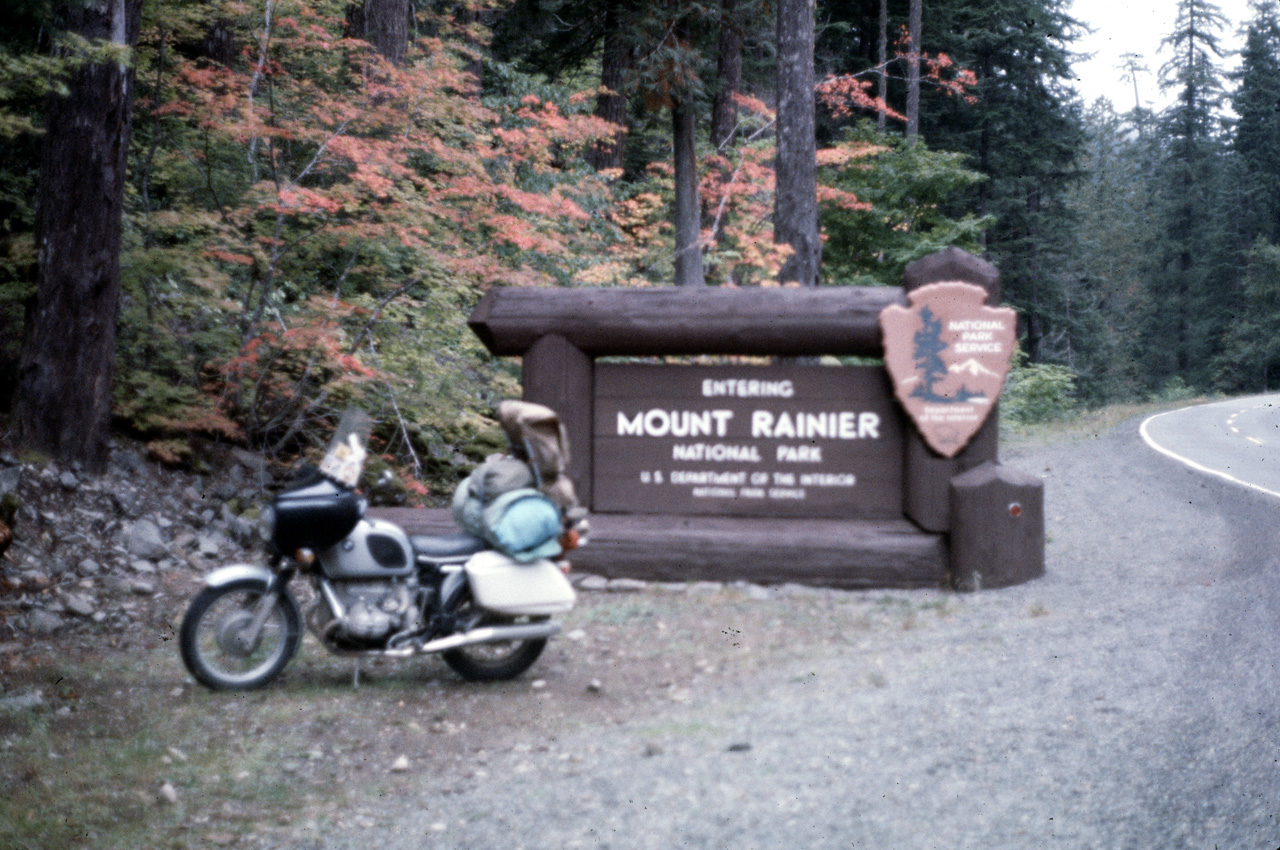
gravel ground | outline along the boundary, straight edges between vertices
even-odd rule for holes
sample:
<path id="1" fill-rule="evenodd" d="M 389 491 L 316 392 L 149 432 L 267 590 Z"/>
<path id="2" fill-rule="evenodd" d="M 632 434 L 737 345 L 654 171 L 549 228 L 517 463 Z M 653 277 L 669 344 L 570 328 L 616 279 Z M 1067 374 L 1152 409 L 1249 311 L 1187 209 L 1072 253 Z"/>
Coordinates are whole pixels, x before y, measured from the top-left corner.
<path id="1" fill-rule="evenodd" d="M 344 848 L 849 848 L 1280 848 L 1280 727 L 1273 718 L 1278 682 L 1275 502 L 1196 475 L 1145 449 L 1133 421 L 1087 441 L 1006 450 L 1005 463 L 1045 477 L 1049 540 L 1047 576 L 1024 586 L 963 596 L 935 591 L 880 593 L 751 593 L 755 615 L 714 630 L 723 654 L 769 645 L 768 663 L 726 665 L 725 674 L 695 677 L 660 701 L 637 702 L 578 722 L 544 721 L 537 710 L 507 726 L 504 742 L 478 746 L 451 768 L 413 777 L 382 798 L 267 839 L 268 847 Z M 806 628 L 806 606 L 847 613 L 848 631 L 819 637 Z M 648 620 L 625 626 L 635 646 L 659 640 Z M 550 701 L 561 684 L 554 661 L 543 686 Z M 706 602 L 689 593 L 659 600 L 665 606 Z M 655 587 L 635 596 L 643 601 L 663 593 Z M 570 666 L 576 647 L 562 643 Z M 611 696 L 607 677 L 599 698 Z"/>

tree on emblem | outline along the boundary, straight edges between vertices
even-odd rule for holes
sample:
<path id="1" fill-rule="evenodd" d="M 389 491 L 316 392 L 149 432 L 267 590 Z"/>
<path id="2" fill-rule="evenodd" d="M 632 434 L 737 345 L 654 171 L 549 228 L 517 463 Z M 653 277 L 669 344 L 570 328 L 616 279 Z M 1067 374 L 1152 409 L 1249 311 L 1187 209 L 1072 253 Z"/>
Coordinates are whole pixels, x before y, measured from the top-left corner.
<path id="1" fill-rule="evenodd" d="M 927 305 L 921 312 L 922 327 L 914 334 L 914 364 L 922 383 L 912 391 L 912 396 L 921 398 L 927 401 L 944 402 L 949 400 L 944 397 L 938 396 L 933 389 L 936 383 L 946 377 L 948 370 L 941 356 L 948 346 L 941 340 L 942 320 L 933 315 Z"/>
<path id="2" fill-rule="evenodd" d="M 949 370 L 941 355 L 949 347 L 942 339 L 942 319 L 934 316 L 927 305 L 921 312 L 922 327 L 914 334 L 914 365 L 922 382 L 911 392 L 911 396 L 935 403 L 946 403 L 965 402 L 979 398 L 986 398 L 985 393 L 973 391 L 964 386 L 953 396 L 939 395 L 933 387 L 948 376 Z"/>

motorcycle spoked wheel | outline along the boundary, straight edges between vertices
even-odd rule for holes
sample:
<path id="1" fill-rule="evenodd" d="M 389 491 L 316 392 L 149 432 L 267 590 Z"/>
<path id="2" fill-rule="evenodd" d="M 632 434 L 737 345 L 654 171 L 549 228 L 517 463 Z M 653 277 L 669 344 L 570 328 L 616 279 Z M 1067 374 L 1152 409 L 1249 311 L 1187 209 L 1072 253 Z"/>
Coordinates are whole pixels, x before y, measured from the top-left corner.
<path id="1" fill-rule="evenodd" d="M 183 661 L 190 673 L 202 684 L 214 690 L 245 690 L 260 687 L 276 677 L 297 651 L 301 638 L 301 616 L 296 602 L 287 591 L 280 593 L 268 616 L 258 640 L 251 646 L 244 646 L 237 639 L 241 630 L 250 623 L 257 605 L 268 586 L 257 579 L 243 579 L 220 586 L 204 588 L 193 600 L 184 618 L 180 633 L 180 648 Z"/>
<path id="2" fill-rule="evenodd" d="M 516 677 L 527 670 L 538 658 L 547 644 L 547 638 L 470 645 L 442 652 L 441 656 L 448 666 L 468 681 L 478 682 L 508 680 Z M 466 630 L 485 626 L 506 625 L 522 622 L 533 622 L 549 619 L 545 617 L 511 617 L 499 615 L 479 609 L 467 593 L 455 609 L 456 620 L 466 626 Z"/>

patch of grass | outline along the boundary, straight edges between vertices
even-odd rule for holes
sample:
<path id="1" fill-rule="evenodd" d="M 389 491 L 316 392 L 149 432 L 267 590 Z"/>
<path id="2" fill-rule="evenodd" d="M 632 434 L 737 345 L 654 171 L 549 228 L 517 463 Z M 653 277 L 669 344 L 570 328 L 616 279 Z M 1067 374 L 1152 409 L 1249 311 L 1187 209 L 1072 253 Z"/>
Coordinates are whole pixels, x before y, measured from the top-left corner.
<path id="1" fill-rule="evenodd" d="M 950 604 L 949 600 L 943 599 L 923 603 L 920 607 L 920 611 L 932 611 L 940 618 L 944 618 L 953 614 L 953 609 Z"/>
<path id="2" fill-rule="evenodd" d="M 258 830 L 260 823 L 285 819 L 319 792 L 321 777 L 308 770 L 305 760 L 311 711 L 319 697 L 314 687 L 296 687 L 240 694 L 212 693 L 190 685 L 170 645 L 153 650 L 112 655 L 109 667 L 99 659 L 66 662 L 26 671 L 21 682 L 5 682 L 13 690 L 40 689 L 45 704 L 7 716 L 0 732 L 0 847 L 33 850 L 132 850 L 139 847 L 191 850 L 229 841 Z M 285 768 L 286 763 L 302 765 L 295 773 Z"/>
<path id="3" fill-rule="evenodd" d="M 1096 438 L 1130 419 L 1147 416 L 1196 404 L 1218 400 L 1210 397 L 1199 397 L 1179 400 L 1161 400 L 1136 403 L 1117 404 L 1095 409 L 1086 410 L 1065 418 L 1033 424 L 1022 425 L 1002 422 L 1002 440 L 1005 448 L 1014 449 L 1021 447 L 1032 448 L 1060 442 L 1079 441 Z"/>

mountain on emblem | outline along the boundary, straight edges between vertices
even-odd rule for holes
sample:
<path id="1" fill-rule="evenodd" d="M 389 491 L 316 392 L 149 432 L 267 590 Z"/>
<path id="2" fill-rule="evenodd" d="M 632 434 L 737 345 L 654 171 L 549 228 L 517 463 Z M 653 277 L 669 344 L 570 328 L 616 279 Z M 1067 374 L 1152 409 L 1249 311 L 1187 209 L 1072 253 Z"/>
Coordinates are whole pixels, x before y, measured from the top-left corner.
<path id="1" fill-rule="evenodd" d="M 997 373 L 984 366 L 974 358 L 970 359 L 958 364 L 953 364 L 947 368 L 952 373 L 962 374 L 966 373 L 972 376 L 986 375 L 987 376 L 998 376 Z"/>
<path id="2" fill-rule="evenodd" d="M 929 446 L 946 457 L 954 457 L 981 427 L 1000 393 L 1010 365 L 1016 337 L 1016 313 L 1010 308 L 989 308 L 983 303 L 987 293 L 980 287 L 956 280 L 922 286 L 907 295 L 911 307 L 891 306 L 881 312 L 880 319 L 885 345 L 885 361 L 897 396 Z"/>

